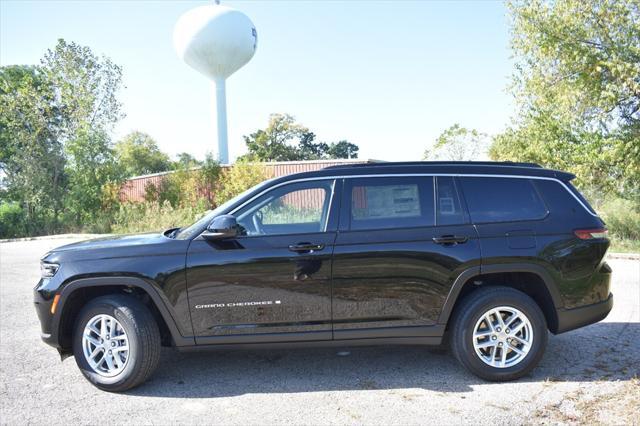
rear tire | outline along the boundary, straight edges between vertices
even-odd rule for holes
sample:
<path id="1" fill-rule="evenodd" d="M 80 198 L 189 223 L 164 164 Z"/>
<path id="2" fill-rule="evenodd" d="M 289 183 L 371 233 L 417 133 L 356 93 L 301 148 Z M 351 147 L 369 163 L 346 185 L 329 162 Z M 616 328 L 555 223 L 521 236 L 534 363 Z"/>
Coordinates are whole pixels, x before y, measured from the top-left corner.
<path id="1" fill-rule="evenodd" d="M 158 325 L 147 307 L 132 296 L 122 295 L 107 295 L 91 300 L 82 310 L 78 316 L 74 329 L 73 350 L 76 363 L 83 374 L 92 384 L 103 390 L 113 392 L 125 391 L 141 384 L 152 374 L 159 362 L 161 342 Z"/>
<path id="2" fill-rule="evenodd" d="M 452 351 L 460 363 L 468 370 L 477 376 L 488 381 L 507 381 L 519 378 L 529 373 L 540 361 L 544 353 L 548 339 L 547 324 L 543 313 L 535 301 L 525 294 L 515 289 L 504 287 L 489 287 L 476 290 L 467 296 L 457 308 L 454 315 L 451 340 Z"/>

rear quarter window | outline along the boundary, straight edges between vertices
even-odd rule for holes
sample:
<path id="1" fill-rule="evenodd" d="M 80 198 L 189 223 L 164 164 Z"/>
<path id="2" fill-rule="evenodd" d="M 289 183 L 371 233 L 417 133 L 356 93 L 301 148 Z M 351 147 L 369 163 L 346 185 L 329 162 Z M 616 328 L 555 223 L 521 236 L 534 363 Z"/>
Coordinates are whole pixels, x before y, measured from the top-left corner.
<path id="1" fill-rule="evenodd" d="M 594 215 L 598 215 L 597 214 L 586 198 L 569 182 L 565 182 L 565 184 L 569 189 L 582 203 L 587 210 Z"/>
<path id="2" fill-rule="evenodd" d="M 576 214 L 581 215 L 582 214 L 593 217 L 597 215 L 585 199 L 576 192 L 571 191 L 571 186 L 566 182 L 562 183 L 552 180 L 537 180 L 533 182 L 544 199 L 546 204 L 553 215 L 558 215 L 571 216 Z M 601 226 L 598 224 L 593 224 L 594 227 Z"/>
<path id="3" fill-rule="evenodd" d="M 520 178 L 467 177 L 462 177 L 460 180 L 471 218 L 474 223 L 482 223 L 537 220 L 544 218 L 548 213 L 547 208 L 530 179 Z"/>

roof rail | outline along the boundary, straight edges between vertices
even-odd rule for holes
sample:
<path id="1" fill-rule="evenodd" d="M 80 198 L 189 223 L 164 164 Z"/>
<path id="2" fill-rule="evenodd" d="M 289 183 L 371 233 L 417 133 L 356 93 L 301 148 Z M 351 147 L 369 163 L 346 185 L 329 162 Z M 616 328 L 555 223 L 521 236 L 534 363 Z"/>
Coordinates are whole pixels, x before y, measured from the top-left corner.
<path id="1" fill-rule="evenodd" d="M 454 165 L 463 166 L 493 166 L 516 167 L 539 168 L 543 167 L 537 163 L 525 162 L 497 161 L 420 161 L 398 162 L 382 162 L 377 162 L 339 165 L 329 166 L 324 169 L 336 169 L 362 167 L 379 167 L 402 166 Z"/>

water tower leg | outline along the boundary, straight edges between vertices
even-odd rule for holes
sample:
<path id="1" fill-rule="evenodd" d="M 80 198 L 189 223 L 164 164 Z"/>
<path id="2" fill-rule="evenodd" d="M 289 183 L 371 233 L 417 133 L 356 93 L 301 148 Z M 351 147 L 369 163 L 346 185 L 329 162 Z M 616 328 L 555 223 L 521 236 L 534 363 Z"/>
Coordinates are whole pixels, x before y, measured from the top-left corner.
<path id="1" fill-rule="evenodd" d="M 215 81 L 216 95 L 217 130 L 218 136 L 218 159 L 221 164 L 229 164 L 227 127 L 226 100 L 225 80 L 221 79 Z"/>

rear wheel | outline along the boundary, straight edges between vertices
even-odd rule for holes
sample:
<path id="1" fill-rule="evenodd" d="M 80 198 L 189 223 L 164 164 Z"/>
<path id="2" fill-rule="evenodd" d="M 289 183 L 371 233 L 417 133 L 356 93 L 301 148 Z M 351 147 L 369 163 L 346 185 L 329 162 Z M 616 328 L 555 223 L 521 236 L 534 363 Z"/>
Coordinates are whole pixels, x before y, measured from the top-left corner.
<path id="1" fill-rule="evenodd" d="M 76 321 L 73 342 L 73 349 L 76 362 L 85 377 L 98 388 L 108 391 L 123 391 L 143 383 L 154 371 L 159 361 L 160 347 L 160 333 L 156 322 L 147 307 L 131 296 L 119 295 L 109 295 L 94 299 L 87 304 L 80 313 Z"/>
<path id="2" fill-rule="evenodd" d="M 529 373 L 539 362 L 543 355 L 548 339 L 547 327 L 544 315 L 536 303 L 527 295 L 514 289 L 502 287 L 490 287 L 475 291 L 466 297 L 455 312 L 451 343 L 454 354 L 461 364 L 477 376 L 490 381 L 506 381 L 516 379 Z"/>

